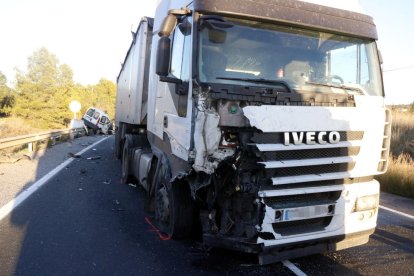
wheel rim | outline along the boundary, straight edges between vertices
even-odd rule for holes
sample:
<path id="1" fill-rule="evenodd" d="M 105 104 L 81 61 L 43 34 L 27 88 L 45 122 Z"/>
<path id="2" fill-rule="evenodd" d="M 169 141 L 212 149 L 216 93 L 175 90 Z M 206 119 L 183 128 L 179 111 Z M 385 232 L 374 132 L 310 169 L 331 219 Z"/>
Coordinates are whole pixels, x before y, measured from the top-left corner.
<path id="1" fill-rule="evenodd" d="M 169 225 L 171 212 L 170 211 L 170 204 L 168 196 L 168 192 L 166 186 L 162 183 L 157 191 L 157 197 L 156 201 L 157 207 L 158 219 L 164 226 L 168 226 Z"/>

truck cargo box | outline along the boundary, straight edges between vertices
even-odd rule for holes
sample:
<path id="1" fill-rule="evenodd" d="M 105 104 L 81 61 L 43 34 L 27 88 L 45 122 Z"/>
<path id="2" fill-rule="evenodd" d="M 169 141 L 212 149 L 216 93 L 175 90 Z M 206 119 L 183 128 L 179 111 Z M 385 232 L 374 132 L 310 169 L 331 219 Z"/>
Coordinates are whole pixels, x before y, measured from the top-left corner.
<path id="1" fill-rule="evenodd" d="M 135 33 L 133 33 L 133 40 L 126 56 L 120 72 L 117 79 L 117 88 L 115 121 L 117 126 L 121 122 L 132 124 L 145 124 L 146 120 L 147 110 L 148 82 L 148 77 L 150 53 L 152 37 L 153 19 L 148 17 L 143 17 Z"/>

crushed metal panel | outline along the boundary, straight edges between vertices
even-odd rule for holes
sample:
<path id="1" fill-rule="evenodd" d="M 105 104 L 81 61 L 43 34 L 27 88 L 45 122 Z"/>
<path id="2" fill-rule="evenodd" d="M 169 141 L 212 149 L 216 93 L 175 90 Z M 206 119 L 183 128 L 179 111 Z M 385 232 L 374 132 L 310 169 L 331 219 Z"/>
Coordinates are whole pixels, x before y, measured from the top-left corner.
<path id="1" fill-rule="evenodd" d="M 169 113 L 165 113 L 164 118 L 167 122 L 166 126 L 163 130 L 167 133 L 171 143 L 172 153 L 178 157 L 186 161 L 188 160 L 189 151 L 190 147 L 191 133 L 191 117 L 180 117 L 177 115 Z"/>
<path id="2" fill-rule="evenodd" d="M 208 111 L 206 113 L 206 119 L 204 127 L 204 135 L 206 146 L 206 151 L 209 155 L 214 153 L 218 148 L 221 136 L 221 132 L 218 126 L 220 118 L 220 117 L 216 112 Z"/>
<path id="3" fill-rule="evenodd" d="M 194 135 L 195 161 L 193 167 L 197 172 L 203 171 L 208 174 L 212 174 L 218 166 L 221 161 L 233 155 L 235 151 L 232 149 L 219 149 L 219 145 L 221 137 L 221 132 L 219 126 L 220 116 L 213 110 L 205 110 L 198 112 L 195 122 Z"/>

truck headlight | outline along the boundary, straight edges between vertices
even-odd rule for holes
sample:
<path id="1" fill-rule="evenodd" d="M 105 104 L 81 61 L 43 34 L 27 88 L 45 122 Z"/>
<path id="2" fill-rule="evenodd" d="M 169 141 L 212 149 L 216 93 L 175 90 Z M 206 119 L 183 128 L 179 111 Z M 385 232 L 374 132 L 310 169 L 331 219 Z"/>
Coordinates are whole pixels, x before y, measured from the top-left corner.
<path id="1" fill-rule="evenodd" d="M 355 211 L 359 212 L 360 211 L 365 211 L 373 209 L 378 208 L 379 204 L 379 196 L 377 193 L 376 195 L 362 196 L 364 197 L 357 198 L 355 205 Z"/>

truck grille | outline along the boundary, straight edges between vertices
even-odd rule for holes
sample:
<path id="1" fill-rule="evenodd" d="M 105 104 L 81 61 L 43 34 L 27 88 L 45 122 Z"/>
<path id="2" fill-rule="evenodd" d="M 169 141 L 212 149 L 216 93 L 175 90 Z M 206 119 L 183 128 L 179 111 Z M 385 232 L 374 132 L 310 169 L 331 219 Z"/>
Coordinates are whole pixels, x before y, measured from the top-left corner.
<path id="1" fill-rule="evenodd" d="M 293 167 L 270 169 L 266 169 L 266 175 L 272 177 L 290 176 L 301 175 L 307 175 L 314 174 L 318 175 L 326 173 L 343 172 L 353 169 L 355 164 L 353 161 L 349 163 L 345 163 L 331 164 L 321 165 L 309 166 Z"/>
<path id="2" fill-rule="evenodd" d="M 252 136 L 250 146 L 259 160 L 258 163 L 263 169 L 264 180 L 258 193 L 263 199 L 268 211 L 266 216 L 271 218 L 266 220 L 272 227 L 275 234 L 285 236 L 322 231 L 329 225 L 335 212 L 318 213 L 315 217 L 310 216 L 297 219 L 278 220 L 274 218 L 280 210 L 289 210 L 300 212 L 301 208 L 309 206 L 323 206 L 320 208 L 334 207 L 343 190 L 342 184 L 358 182 L 367 179 L 351 179 L 348 174 L 355 166 L 356 158 L 360 151 L 360 145 L 364 135 L 363 131 L 342 131 L 340 135 L 340 140 L 337 144 L 291 145 L 283 145 L 283 133 L 256 133 Z"/>
<path id="3" fill-rule="evenodd" d="M 348 131 L 346 132 L 340 132 L 340 142 L 336 144 L 314 145 L 293 145 L 285 146 L 283 143 L 283 133 L 257 133 L 252 136 L 250 145 L 260 161 L 260 165 L 264 167 L 266 176 L 274 186 L 283 185 L 290 185 L 296 183 L 301 183 L 310 182 L 341 179 L 346 178 L 346 173 L 354 168 L 356 157 L 360 150 L 360 143 L 363 137 L 363 131 Z"/>
<path id="4" fill-rule="evenodd" d="M 257 156 L 266 161 L 278 160 L 301 159 L 319 158 L 334 157 L 350 156 L 358 155 L 360 147 L 348 147 L 346 148 L 333 148 L 319 149 L 299 150 L 284 151 L 272 152 L 260 152 Z"/>
<path id="5" fill-rule="evenodd" d="M 313 194 L 306 194 L 292 195 L 280 197 L 270 197 L 264 199 L 265 204 L 275 209 L 279 209 L 296 207 L 301 206 L 309 206 L 309 204 L 314 204 L 319 205 L 332 203 L 339 199 L 340 195 L 341 195 L 341 191 L 331 191 L 333 192 L 328 192 Z"/>

